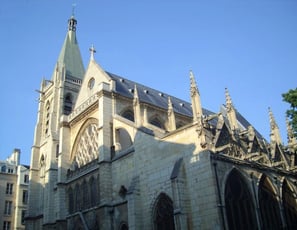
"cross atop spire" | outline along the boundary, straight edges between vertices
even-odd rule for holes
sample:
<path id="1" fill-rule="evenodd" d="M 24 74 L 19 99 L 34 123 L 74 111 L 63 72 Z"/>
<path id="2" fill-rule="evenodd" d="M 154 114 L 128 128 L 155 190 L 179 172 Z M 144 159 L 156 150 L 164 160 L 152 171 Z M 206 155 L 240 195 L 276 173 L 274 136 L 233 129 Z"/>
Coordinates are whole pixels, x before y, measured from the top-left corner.
<path id="1" fill-rule="evenodd" d="M 89 48 L 90 54 L 90 59 L 93 60 L 94 60 L 94 53 L 96 53 L 96 51 L 94 45 L 92 44 L 93 45 Z"/>
<path id="2" fill-rule="evenodd" d="M 70 19 L 68 21 L 68 31 L 74 31 L 75 33 L 76 29 L 77 21 L 74 16 L 74 11 L 76 4 L 73 4 L 72 7 L 72 15 Z"/>
<path id="3" fill-rule="evenodd" d="M 72 6 L 72 17 L 74 17 L 75 7 L 76 7 L 76 3 L 73 3 Z"/>

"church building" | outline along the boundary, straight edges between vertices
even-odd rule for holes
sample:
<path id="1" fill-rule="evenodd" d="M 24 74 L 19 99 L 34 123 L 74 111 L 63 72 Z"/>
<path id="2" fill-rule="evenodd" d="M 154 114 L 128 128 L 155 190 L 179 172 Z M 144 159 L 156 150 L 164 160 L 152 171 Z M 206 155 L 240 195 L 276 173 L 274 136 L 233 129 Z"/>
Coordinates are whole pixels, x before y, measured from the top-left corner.
<path id="1" fill-rule="evenodd" d="M 29 205 L 26 218 L 26 229 L 35 230 L 65 229 L 84 230 L 129 230 L 246 229 L 297 229 L 297 141 L 288 122 L 288 145 L 284 146 L 280 137 L 279 128 L 270 109 L 269 114 L 271 131 L 270 140 L 266 140 L 234 107 L 228 89 L 225 90 L 226 104 L 222 105 L 220 111 L 210 111 L 201 106 L 200 95 L 193 72 L 189 72 L 189 93 L 190 103 L 165 93 L 104 70 L 94 58 L 95 49 L 90 47 L 90 59 L 86 70 L 83 64 L 77 40 L 77 20 L 72 16 L 68 21 L 68 31 L 50 80 L 43 79 L 40 86 L 37 119 L 31 156 L 29 194 Z"/>

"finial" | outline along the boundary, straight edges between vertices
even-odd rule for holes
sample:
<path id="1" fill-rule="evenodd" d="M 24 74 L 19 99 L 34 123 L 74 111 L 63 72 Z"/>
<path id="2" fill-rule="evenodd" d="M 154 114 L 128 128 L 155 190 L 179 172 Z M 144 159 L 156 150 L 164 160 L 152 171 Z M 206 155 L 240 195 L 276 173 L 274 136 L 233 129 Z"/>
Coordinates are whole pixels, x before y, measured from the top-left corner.
<path id="1" fill-rule="evenodd" d="M 169 110 L 173 110 L 173 105 L 171 99 L 170 95 L 169 97 L 168 95 L 168 108 Z"/>
<path id="2" fill-rule="evenodd" d="M 270 107 L 268 107 L 269 114 L 269 118 L 271 130 L 274 130 L 275 128 L 279 128 L 278 127 L 275 120 L 274 116 Z"/>
<path id="3" fill-rule="evenodd" d="M 134 88 L 134 98 L 138 98 L 138 96 L 137 85 L 135 83 Z"/>
<path id="4" fill-rule="evenodd" d="M 90 59 L 93 60 L 94 60 L 94 53 L 96 53 L 96 51 L 93 44 L 92 45 L 89 49 L 90 53 Z"/>
<path id="5" fill-rule="evenodd" d="M 190 72 L 190 88 L 192 97 L 195 93 L 198 93 L 200 96 L 199 90 L 198 90 L 194 75 L 191 69 Z"/>
<path id="6" fill-rule="evenodd" d="M 279 129 L 274 117 L 274 116 L 270 107 L 268 107 L 269 112 L 269 116 L 270 128 L 271 129 L 270 132 L 271 143 L 275 143 L 275 142 L 279 144 L 281 144 L 281 139 Z"/>
<path id="7" fill-rule="evenodd" d="M 226 86 L 225 91 L 226 103 L 226 107 L 228 111 L 230 110 L 232 106 L 232 102 L 231 97 L 227 88 Z"/>
<path id="8" fill-rule="evenodd" d="M 289 142 L 294 138 L 294 134 L 290 123 L 289 120 L 288 116 L 286 116 L 286 126 L 287 130 L 288 142 Z"/>

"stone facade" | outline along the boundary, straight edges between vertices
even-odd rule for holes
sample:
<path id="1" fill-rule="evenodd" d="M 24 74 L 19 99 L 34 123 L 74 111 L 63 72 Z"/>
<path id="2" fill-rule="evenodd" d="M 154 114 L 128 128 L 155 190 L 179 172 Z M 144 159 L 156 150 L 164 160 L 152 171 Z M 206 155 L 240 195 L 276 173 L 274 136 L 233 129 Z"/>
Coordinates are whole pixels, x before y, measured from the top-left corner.
<path id="1" fill-rule="evenodd" d="M 296 139 L 292 136 L 288 125 L 289 141 L 287 146 L 282 146 L 278 128 L 271 111 L 269 112 L 271 127 L 271 142 L 266 141 L 233 106 L 228 90 L 226 88 L 226 105 L 221 107 L 221 111 L 214 113 L 202 108 L 198 89 L 195 80 L 194 74 L 190 72 L 190 103 L 105 71 L 94 59 L 94 48 L 90 49 L 91 55 L 89 65 L 83 76 L 78 76 L 81 71 L 66 63 L 74 56 L 66 54 L 72 49 L 78 50 L 77 43 L 67 43 L 69 37 L 76 42 L 76 20 L 72 17 L 69 21 L 69 29 L 55 70 L 51 81 L 43 81 L 40 89 L 39 108 L 31 159 L 29 211 L 26 224 L 28 229 L 205 229 L 293 229 L 297 227 L 296 178 L 297 171 L 296 152 Z M 80 57 L 75 57 L 75 62 L 81 62 Z M 61 53 L 68 59 L 61 58 Z"/>

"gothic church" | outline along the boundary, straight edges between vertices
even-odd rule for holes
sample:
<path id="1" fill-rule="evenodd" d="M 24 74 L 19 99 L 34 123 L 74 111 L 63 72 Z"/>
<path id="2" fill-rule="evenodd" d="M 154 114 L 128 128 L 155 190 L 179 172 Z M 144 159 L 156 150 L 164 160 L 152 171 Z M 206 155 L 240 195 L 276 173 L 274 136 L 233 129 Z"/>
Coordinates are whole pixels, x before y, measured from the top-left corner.
<path id="1" fill-rule="evenodd" d="M 85 71 L 76 37 L 77 20 L 72 16 L 68 21 L 68 30 L 51 79 L 41 81 L 37 119 L 31 157 L 29 207 L 26 219 L 26 228 L 31 230 L 70 229 L 156 230 L 191 229 L 297 229 L 297 159 L 296 155 L 297 143 L 288 124 L 288 145 L 284 146 L 280 137 L 279 130 L 271 110 L 269 112 L 271 132 L 269 141 L 265 140 L 257 130 L 234 108 L 230 95 L 226 89 L 226 102 L 217 113 L 202 108 L 199 93 L 193 72 L 189 74 L 189 89 L 190 103 L 175 97 L 106 71 L 94 59 L 94 48 L 90 48 L 91 54 L 89 63 Z"/>

